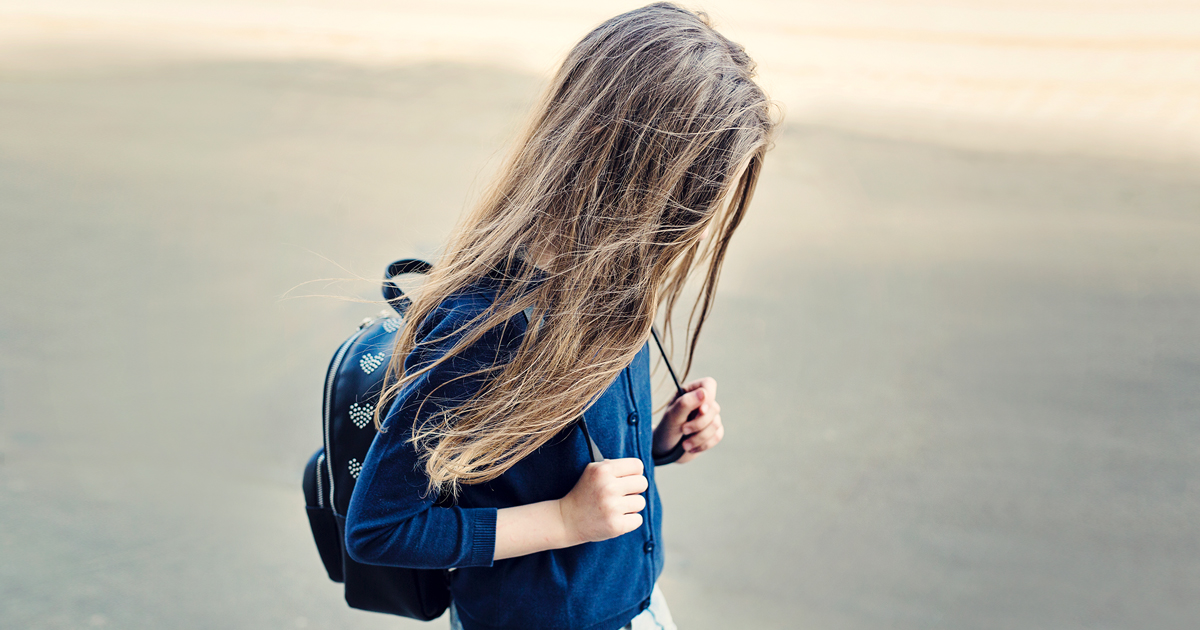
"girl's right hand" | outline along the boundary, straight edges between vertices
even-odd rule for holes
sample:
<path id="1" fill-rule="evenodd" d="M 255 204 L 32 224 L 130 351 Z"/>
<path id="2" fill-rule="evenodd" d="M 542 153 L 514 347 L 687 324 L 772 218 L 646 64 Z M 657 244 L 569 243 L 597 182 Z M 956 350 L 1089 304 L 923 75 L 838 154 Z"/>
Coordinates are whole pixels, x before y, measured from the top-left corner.
<path id="1" fill-rule="evenodd" d="M 641 527 L 643 520 L 639 512 L 645 508 L 646 499 L 640 494 L 648 489 L 648 482 L 645 476 L 643 462 L 636 458 L 622 458 L 590 463 L 574 487 L 559 503 L 567 540 L 574 544 L 607 540 Z"/>

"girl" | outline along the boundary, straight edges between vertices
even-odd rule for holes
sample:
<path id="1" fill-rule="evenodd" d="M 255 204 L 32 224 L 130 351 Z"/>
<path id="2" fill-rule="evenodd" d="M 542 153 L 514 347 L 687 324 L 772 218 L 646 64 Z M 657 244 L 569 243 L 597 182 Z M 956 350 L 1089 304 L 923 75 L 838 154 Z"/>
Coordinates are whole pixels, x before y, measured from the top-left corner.
<path id="1" fill-rule="evenodd" d="M 724 434 L 713 378 L 691 381 L 652 428 L 648 338 L 657 315 L 667 322 L 691 270 L 708 264 L 689 322 L 688 368 L 711 303 L 728 243 L 751 200 L 773 129 L 769 101 L 752 79 L 754 65 L 743 49 L 711 28 L 705 16 L 659 2 L 609 19 L 571 50 L 494 186 L 457 231 L 411 308 L 388 373 L 377 434 L 356 483 L 346 521 L 346 550 L 359 562 L 420 568 L 450 568 L 451 625 L 465 630 L 558 628 L 614 630 L 624 627 L 674 627 L 656 581 L 663 567 L 662 510 L 654 482 L 654 464 L 682 440 L 684 464 L 720 442 Z M 589 437 L 607 460 L 592 462 Z"/>

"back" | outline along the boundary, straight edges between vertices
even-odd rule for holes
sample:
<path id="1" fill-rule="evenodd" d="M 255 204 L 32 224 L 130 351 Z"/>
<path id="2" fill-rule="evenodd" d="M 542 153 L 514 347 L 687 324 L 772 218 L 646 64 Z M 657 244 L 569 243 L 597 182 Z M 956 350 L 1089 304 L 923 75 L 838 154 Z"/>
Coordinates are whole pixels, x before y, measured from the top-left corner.
<path id="1" fill-rule="evenodd" d="M 423 375 L 399 393 L 384 419 L 385 432 L 377 435 L 363 463 L 347 514 L 346 539 L 348 553 L 360 562 L 426 568 L 458 568 L 451 573 L 451 591 L 464 628 L 617 628 L 648 606 L 652 588 L 662 568 L 661 506 L 653 478 L 649 349 L 646 345 L 584 414 L 591 434 L 607 458 L 636 457 L 643 461 L 649 483 L 644 523 L 639 529 L 612 539 L 493 562 L 496 510 L 565 496 L 591 459 L 582 433 L 568 429 L 490 482 L 463 486 L 455 506 L 439 507 L 425 491 L 429 481 L 410 438 L 414 424 L 425 421 L 441 407 L 469 397 L 483 384 L 482 379 L 461 376 L 502 357 L 518 345 L 526 327 L 522 316 L 484 336 L 468 352 Z M 417 337 L 425 343 L 404 359 L 406 370 L 422 365 L 455 342 L 453 331 L 488 307 L 499 283 L 486 277 L 469 291 L 450 296 L 422 322 Z"/>

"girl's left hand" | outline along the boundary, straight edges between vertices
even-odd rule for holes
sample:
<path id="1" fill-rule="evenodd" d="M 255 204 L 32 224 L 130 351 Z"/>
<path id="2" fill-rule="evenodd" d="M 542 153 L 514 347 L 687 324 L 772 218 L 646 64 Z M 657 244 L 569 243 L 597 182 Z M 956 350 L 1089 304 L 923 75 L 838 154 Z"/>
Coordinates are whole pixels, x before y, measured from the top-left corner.
<path id="1" fill-rule="evenodd" d="M 662 420 L 654 430 L 653 453 L 661 455 L 671 452 L 682 436 L 687 435 L 684 444 L 685 454 L 676 462 L 681 464 L 692 460 L 701 453 L 717 445 L 724 437 L 724 429 L 720 416 L 720 406 L 715 399 L 717 382 L 712 378 L 707 377 L 689 383 L 684 387 L 685 393 L 676 397 L 666 409 Z M 688 420 L 690 413 L 698 408 L 699 412 L 695 418 Z"/>

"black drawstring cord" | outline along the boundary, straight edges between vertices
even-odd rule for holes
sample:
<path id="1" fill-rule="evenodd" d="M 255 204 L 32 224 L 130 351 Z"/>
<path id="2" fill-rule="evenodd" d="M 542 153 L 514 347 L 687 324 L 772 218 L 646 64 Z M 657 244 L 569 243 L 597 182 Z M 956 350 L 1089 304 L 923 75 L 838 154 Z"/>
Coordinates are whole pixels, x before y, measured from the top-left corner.
<path id="1" fill-rule="evenodd" d="M 677 396 L 681 397 L 687 393 L 682 386 L 662 344 L 656 328 L 652 325 L 651 330 L 652 336 L 661 354 L 672 379 L 677 389 Z M 653 456 L 653 448 L 652 453 L 653 459 L 656 466 L 668 464 L 675 462 L 686 453 L 682 443 L 690 436 L 684 435 L 671 451 L 664 455 L 660 456 Z M 689 414 L 690 421 L 698 412 L 698 408 Z"/>

